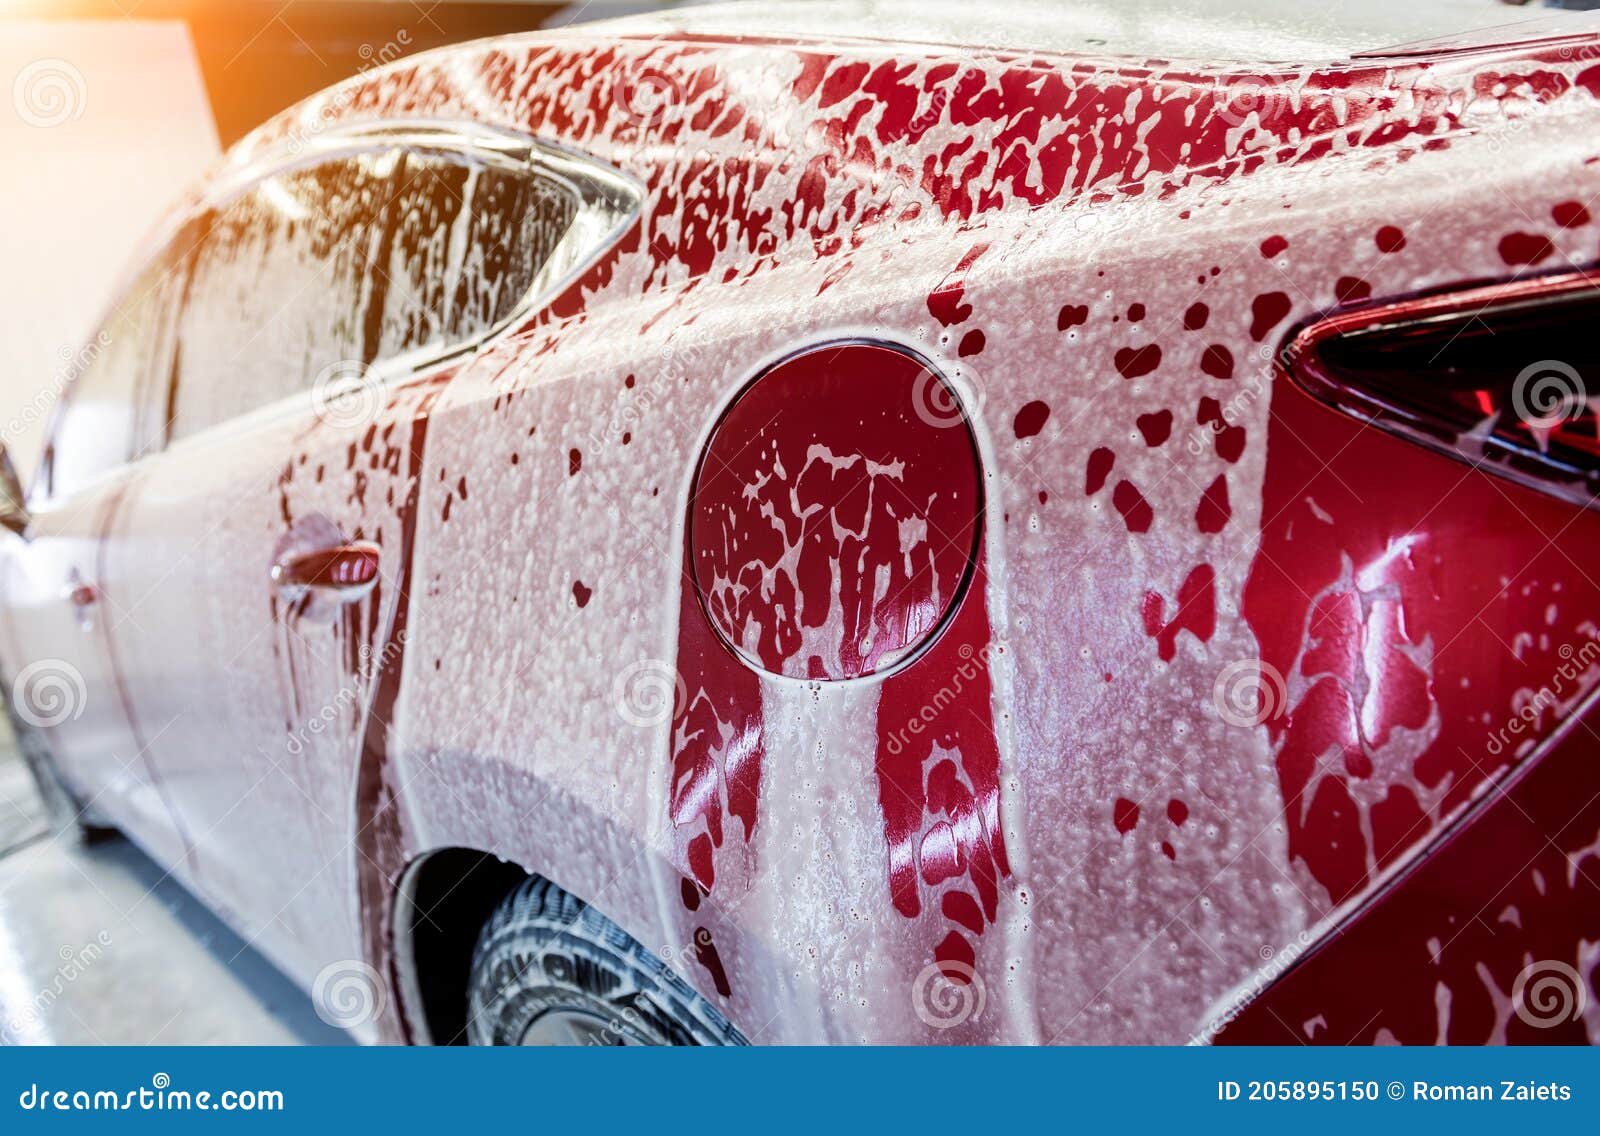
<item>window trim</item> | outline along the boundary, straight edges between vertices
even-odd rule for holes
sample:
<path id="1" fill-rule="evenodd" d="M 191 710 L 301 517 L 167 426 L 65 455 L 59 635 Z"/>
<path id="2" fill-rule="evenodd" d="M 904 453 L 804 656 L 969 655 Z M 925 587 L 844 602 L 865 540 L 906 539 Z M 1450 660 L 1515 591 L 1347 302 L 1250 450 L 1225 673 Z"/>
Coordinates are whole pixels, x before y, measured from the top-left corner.
<path id="1" fill-rule="evenodd" d="M 96 334 L 107 325 L 151 267 L 168 254 L 175 240 L 195 218 L 239 198 L 272 178 L 347 157 L 393 150 L 455 156 L 553 180 L 572 193 L 578 205 L 572 220 L 523 295 L 502 319 L 472 336 L 437 347 L 424 347 L 373 362 L 368 372 L 383 387 L 477 352 L 489 341 L 523 326 L 619 242 L 640 214 L 645 193 L 640 182 L 584 154 L 508 129 L 467 122 L 418 119 L 359 123 L 331 128 L 310 140 L 291 139 L 270 148 L 216 177 L 169 215 L 114 292 L 114 298 L 93 326 Z M 212 432 L 312 394 L 302 391 L 209 425 L 182 439 L 171 439 L 170 423 L 163 422 L 158 436 L 140 440 L 143 448 L 106 472 L 120 471 L 170 449 L 206 439 Z M 52 407 L 40 461 L 28 490 L 30 508 L 43 507 L 64 495 L 50 485 L 53 450 L 79 380 L 76 375 Z M 134 385 L 137 399 L 165 398 L 164 386 L 141 374 Z"/>
<path id="2" fill-rule="evenodd" d="M 1600 294 L 1600 276 L 1587 267 L 1522 277 L 1475 282 L 1374 301 L 1308 319 L 1290 331 L 1277 353 L 1280 367 L 1300 390 L 1323 406 L 1468 466 L 1587 509 L 1600 509 L 1600 473 L 1493 431 L 1477 439 L 1478 453 L 1461 448 L 1467 433 L 1442 434 L 1437 420 L 1413 406 L 1397 404 L 1380 392 L 1364 387 L 1349 371 L 1342 373 L 1328 365 L 1322 352 L 1329 343 L 1360 340 L 1363 336 L 1424 331 L 1430 326 L 1468 323 L 1528 310 L 1555 310 L 1566 304 L 1593 303 Z"/>
<path id="3" fill-rule="evenodd" d="M 468 353 L 535 313 L 568 286 L 601 255 L 615 245 L 639 213 L 644 191 L 636 181 L 594 160 L 528 136 L 494 127 L 423 120 L 357 124 L 329 131 L 307 143 L 282 145 L 251 161 L 190 205 L 174 232 L 198 215 L 229 203 L 274 177 L 348 157 L 396 149 L 417 153 L 451 154 L 484 162 L 498 162 L 506 172 L 538 174 L 565 186 L 579 203 L 568 231 L 554 247 L 527 291 L 503 319 L 474 336 L 437 348 L 420 348 L 373 363 L 370 370 L 382 382 L 392 374 L 411 374 Z"/>

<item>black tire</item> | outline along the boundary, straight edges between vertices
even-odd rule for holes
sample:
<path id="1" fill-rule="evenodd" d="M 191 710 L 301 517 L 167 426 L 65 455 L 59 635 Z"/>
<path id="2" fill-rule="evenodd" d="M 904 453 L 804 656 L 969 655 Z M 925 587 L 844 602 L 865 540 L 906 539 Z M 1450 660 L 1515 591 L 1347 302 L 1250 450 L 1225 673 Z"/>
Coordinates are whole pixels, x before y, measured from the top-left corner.
<path id="1" fill-rule="evenodd" d="M 746 1042 L 721 1014 L 657 957 L 583 901 L 539 877 L 529 877 L 504 897 L 481 931 L 473 955 L 468 988 L 468 1041 L 476 1045 L 563 1044 L 616 1044 L 727 1045 Z"/>

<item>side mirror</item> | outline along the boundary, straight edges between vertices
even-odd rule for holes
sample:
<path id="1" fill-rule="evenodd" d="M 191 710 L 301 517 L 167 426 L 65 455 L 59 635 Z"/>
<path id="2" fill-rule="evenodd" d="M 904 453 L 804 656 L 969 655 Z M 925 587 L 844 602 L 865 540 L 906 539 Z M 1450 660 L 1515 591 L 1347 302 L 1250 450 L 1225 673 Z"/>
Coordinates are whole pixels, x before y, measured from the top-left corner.
<path id="1" fill-rule="evenodd" d="M 0 442 L 0 526 L 19 535 L 24 535 L 31 518 L 26 506 L 26 494 L 4 445 Z"/>

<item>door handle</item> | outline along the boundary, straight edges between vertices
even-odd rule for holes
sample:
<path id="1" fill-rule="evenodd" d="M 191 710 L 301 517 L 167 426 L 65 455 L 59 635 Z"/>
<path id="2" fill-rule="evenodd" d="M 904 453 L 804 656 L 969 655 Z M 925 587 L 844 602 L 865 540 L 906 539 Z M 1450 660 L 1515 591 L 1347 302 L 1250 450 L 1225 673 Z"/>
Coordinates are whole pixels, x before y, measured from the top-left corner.
<path id="1" fill-rule="evenodd" d="M 285 554 L 271 565 L 270 580 L 286 602 L 293 603 L 310 594 L 326 597 L 341 605 L 359 601 L 371 592 L 378 578 L 380 547 L 373 542 L 357 541 L 334 546 Z"/>
<path id="2" fill-rule="evenodd" d="M 94 611 L 100 601 L 100 591 L 94 583 L 84 579 L 74 568 L 63 591 L 64 597 L 72 607 L 75 619 L 83 630 L 91 630 L 94 625 Z"/>

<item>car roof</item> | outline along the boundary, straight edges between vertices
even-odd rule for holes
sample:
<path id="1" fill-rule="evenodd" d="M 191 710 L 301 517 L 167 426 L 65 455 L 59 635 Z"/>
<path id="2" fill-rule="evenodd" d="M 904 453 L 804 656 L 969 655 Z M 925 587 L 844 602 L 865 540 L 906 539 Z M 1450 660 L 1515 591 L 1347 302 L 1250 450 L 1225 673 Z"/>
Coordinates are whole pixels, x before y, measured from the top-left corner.
<path id="1" fill-rule="evenodd" d="M 1595 14 L 1544 10 L 1536 20 L 1498 0 L 1344 0 L 1331 4 L 1284 0 L 1017 0 L 977 13 L 973 0 L 774 0 L 672 9 L 605 22 L 598 26 L 613 34 L 696 38 L 812 41 L 869 40 L 1023 52 L 1217 62 L 1245 61 L 1319 63 L 1424 44 L 1451 51 L 1600 31 Z M 1474 34 L 1490 28 L 1505 28 L 1504 33 Z"/>

